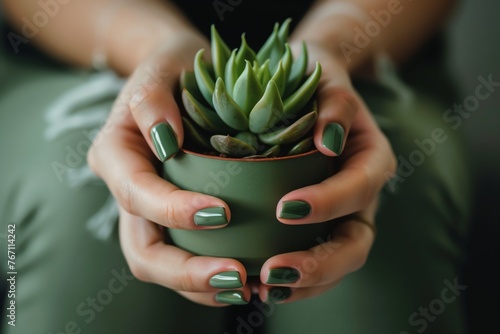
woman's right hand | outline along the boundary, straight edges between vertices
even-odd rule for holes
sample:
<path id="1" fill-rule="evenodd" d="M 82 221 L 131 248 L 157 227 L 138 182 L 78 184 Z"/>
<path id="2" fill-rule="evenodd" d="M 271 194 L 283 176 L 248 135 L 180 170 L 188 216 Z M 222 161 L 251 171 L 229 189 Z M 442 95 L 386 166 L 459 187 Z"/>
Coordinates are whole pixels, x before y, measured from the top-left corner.
<path id="1" fill-rule="evenodd" d="M 192 68 L 194 55 L 201 48 L 209 49 L 207 41 L 195 33 L 185 32 L 159 46 L 133 72 L 116 101 L 106 123 L 94 141 L 88 155 L 88 161 L 92 170 L 103 179 L 121 207 L 119 228 L 121 247 L 132 272 L 139 280 L 158 284 L 174 290 L 194 302 L 212 306 L 222 306 L 228 303 L 239 303 L 250 300 L 250 289 L 246 284 L 247 275 L 243 265 L 234 259 L 196 256 L 164 242 L 164 228 L 199 229 L 222 228 L 230 221 L 230 210 L 226 203 L 215 197 L 180 189 L 158 176 L 157 171 L 158 164 L 174 155 L 183 142 L 183 129 L 179 111 L 174 95 L 181 71 Z M 241 301 L 236 294 L 230 294 L 225 303 L 218 302 L 221 290 L 214 281 L 223 282 L 224 275 L 233 277 L 236 271 L 240 276 L 241 287 L 230 288 L 240 292 Z M 207 222 L 195 221 L 195 214 L 201 210 L 213 207 L 223 208 L 224 213 L 217 219 Z M 238 281 L 231 281 L 232 286 L 238 286 Z"/>

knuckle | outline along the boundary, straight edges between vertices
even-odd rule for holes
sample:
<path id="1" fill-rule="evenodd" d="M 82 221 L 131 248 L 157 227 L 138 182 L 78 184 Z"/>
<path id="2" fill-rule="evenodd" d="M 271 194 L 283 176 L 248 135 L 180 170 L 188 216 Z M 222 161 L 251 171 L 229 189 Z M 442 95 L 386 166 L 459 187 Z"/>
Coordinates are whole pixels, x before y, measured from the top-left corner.
<path id="1" fill-rule="evenodd" d="M 369 249 L 365 248 L 365 244 L 363 241 L 363 243 L 359 245 L 358 250 L 355 254 L 353 258 L 353 263 L 354 271 L 356 271 L 360 269 L 365 265 L 368 258 L 369 253 Z"/>
<path id="2" fill-rule="evenodd" d="M 146 282 L 150 282 L 149 276 L 147 272 L 143 266 L 138 263 L 134 262 L 130 262 L 132 263 L 129 263 L 129 268 L 133 276 L 139 280 L 139 281 Z"/>
<path id="3" fill-rule="evenodd" d="M 153 106 L 158 104 L 158 100 L 162 98 L 165 93 L 165 89 L 156 89 L 160 86 L 156 85 L 150 85 L 143 83 L 139 83 L 136 87 L 132 88 L 128 102 L 128 107 L 134 115 L 139 115 L 148 113 Z"/>
<path id="4" fill-rule="evenodd" d="M 365 191 L 364 195 L 361 200 L 361 208 L 367 208 L 373 201 L 377 196 L 381 188 L 381 185 L 378 185 L 376 181 L 377 179 L 370 167 L 366 166 L 368 167 L 361 168 L 359 173 L 361 182 L 364 186 Z"/>
<path id="5" fill-rule="evenodd" d="M 173 228 L 181 228 L 182 226 L 180 218 L 179 220 L 179 215 L 176 207 L 171 203 L 166 203 L 163 210 L 164 212 L 164 222 L 166 226 Z"/>
<path id="6" fill-rule="evenodd" d="M 131 181 L 123 180 L 118 186 L 115 195 L 122 208 L 126 211 L 132 214 L 134 214 L 133 202 L 132 197 L 133 189 L 134 187 Z"/>
<path id="7" fill-rule="evenodd" d="M 179 277 L 179 286 L 181 291 L 196 291 L 196 287 L 191 275 L 190 276 L 187 272 Z"/>
<path id="8" fill-rule="evenodd" d="M 165 226 L 172 228 L 185 228 L 185 221 L 183 211 L 185 204 L 179 203 L 181 204 L 166 200 L 163 209 L 163 218 Z M 177 193 L 177 190 L 174 190 L 170 195 L 175 197 Z"/>
<path id="9" fill-rule="evenodd" d="M 309 274 L 307 278 L 309 287 L 310 286 L 317 286 L 325 284 L 326 281 L 324 272 L 323 271 L 318 269 L 317 271 L 310 274 Z"/>

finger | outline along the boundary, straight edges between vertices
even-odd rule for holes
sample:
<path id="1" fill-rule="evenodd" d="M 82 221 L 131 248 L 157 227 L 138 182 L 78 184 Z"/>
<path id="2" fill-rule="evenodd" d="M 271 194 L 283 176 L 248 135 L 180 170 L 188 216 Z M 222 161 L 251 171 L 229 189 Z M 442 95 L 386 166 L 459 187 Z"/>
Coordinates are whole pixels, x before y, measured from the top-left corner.
<path id="1" fill-rule="evenodd" d="M 151 149 L 156 155 L 159 160 L 163 162 L 176 154 L 178 150 L 182 145 L 184 134 L 179 109 L 175 100 L 174 93 L 176 81 L 176 73 L 168 72 L 159 65 L 154 65 L 147 63 L 138 68 L 132 75 L 124 89 L 124 99 L 129 99 L 128 106 L 133 117 L 136 123 Z"/>
<path id="2" fill-rule="evenodd" d="M 378 195 L 389 175 L 393 175 L 396 166 L 396 162 L 391 148 L 386 138 L 373 126 L 371 118 L 366 110 L 360 110 L 356 116 L 348 143 L 348 147 L 339 160 L 339 171 L 321 183 L 295 190 L 283 196 L 277 206 L 277 216 L 280 221 L 286 224 L 299 224 L 323 222 L 365 209 Z"/>
<path id="3" fill-rule="evenodd" d="M 322 77 L 317 92 L 317 98 L 319 110 L 318 119 L 314 131 L 314 140 L 316 148 L 325 155 L 330 156 L 337 156 L 341 154 L 344 148 L 345 140 L 349 134 L 352 123 L 359 108 L 363 107 L 353 89 L 351 82 L 350 75 L 341 62 L 335 61 L 331 56 L 331 52 L 313 43 L 308 45 L 310 55 L 309 68 L 315 67 L 315 62 L 318 61 L 322 64 Z M 292 43 L 294 50 L 297 51 L 300 46 L 296 43 Z"/>
<path id="4" fill-rule="evenodd" d="M 306 288 L 292 288 L 284 286 L 275 286 L 261 285 L 259 292 L 259 298 L 264 301 L 268 303 L 282 304 L 283 303 L 289 303 L 297 301 L 316 297 L 321 295 L 338 285 L 340 282 L 340 280 L 323 286 L 312 287 Z"/>
<path id="5" fill-rule="evenodd" d="M 230 219 L 230 211 L 226 203 L 218 198 L 198 193 L 181 190 L 157 175 L 157 171 L 151 162 L 152 158 L 151 152 L 141 134 L 131 125 L 126 126 L 121 124 L 130 124 L 133 120 L 115 120 L 116 115 L 112 115 L 109 123 L 116 123 L 112 131 L 103 132 L 104 138 L 95 140 L 89 154 L 89 165 L 106 183 L 121 207 L 133 215 L 140 216 L 164 226 L 174 228 L 195 229 L 221 227 L 226 225 Z"/>
<path id="6" fill-rule="evenodd" d="M 244 266 L 239 262 L 233 259 L 196 256 L 172 245 L 165 244 L 163 231 L 156 224 L 149 222 L 142 218 L 134 216 L 121 209 L 120 214 L 120 241 L 122 250 L 133 275 L 142 281 L 158 284 L 177 291 L 196 292 L 215 292 L 221 289 L 240 289 L 245 285 L 247 277 Z"/>
<path id="7" fill-rule="evenodd" d="M 215 293 L 211 292 L 202 293 L 190 292 L 186 292 L 180 291 L 179 294 L 192 301 L 203 305 L 217 307 L 221 307 L 233 305 L 243 305 L 248 304 L 251 298 L 251 292 L 249 287 L 245 286 L 244 288 L 236 290 L 232 290 L 220 291 Z"/>
<path id="8" fill-rule="evenodd" d="M 318 89 L 318 97 L 319 113 L 317 122 L 314 131 L 314 142 L 319 151 L 328 156 L 337 156 L 341 154 L 344 148 L 346 139 L 350 130 L 351 126 L 359 107 L 356 99 L 352 94 L 352 90 L 341 87 L 332 82 L 324 82 Z"/>
<path id="9" fill-rule="evenodd" d="M 337 227 L 333 238 L 308 250 L 281 254 L 268 259 L 262 268 L 260 278 L 263 283 L 269 285 L 283 285 L 295 288 L 302 287 L 310 287 L 327 285 L 340 280 L 346 275 L 357 270 L 362 267 L 366 260 L 374 240 L 373 232 L 369 227 L 354 220 L 348 220 Z"/>

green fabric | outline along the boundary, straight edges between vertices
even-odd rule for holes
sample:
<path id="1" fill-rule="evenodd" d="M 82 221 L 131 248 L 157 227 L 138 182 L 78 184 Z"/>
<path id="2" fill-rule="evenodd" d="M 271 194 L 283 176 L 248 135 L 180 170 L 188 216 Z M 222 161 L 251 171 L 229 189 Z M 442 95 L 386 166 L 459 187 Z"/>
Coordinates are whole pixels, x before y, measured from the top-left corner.
<path id="1" fill-rule="evenodd" d="M 58 97 L 69 89 L 89 80 L 88 73 L 59 68 L 11 57 L 0 62 L 9 66 L 0 68 L 2 79 L 0 86 L 0 233 L 6 234 L 7 224 L 16 224 L 17 308 L 16 328 L 3 323 L 4 333 L 71 333 L 75 325 L 85 333 L 239 333 L 255 333 L 263 328 L 268 333 L 340 333 L 344 334 L 403 333 L 417 333 L 427 324 L 426 333 L 464 333 L 463 292 L 450 303 L 440 301 L 453 299 L 454 294 L 447 285 L 464 282 L 460 276 L 469 205 L 469 185 L 459 133 L 451 129 L 441 116 L 450 103 L 405 87 L 402 83 L 389 80 L 386 84 L 358 81 L 357 86 L 390 140 L 397 156 L 406 160 L 417 157 L 419 148 L 415 142 L 432 138 L 432 131 L 440 127 L 448 139 L 436 145 L 433 154 L 424 154 L 425 161 L 401 182 L 390 183 L 381 196 L 381 207 L 377 219 L 379 233 L 367 263 L 361 270 L 345 278 L 338 287 L 317 298 L 290 304 L 219 309 L 197 305 L 164 288 L 127 278 L 130 274 L 116 237 L 104 242 L 97 239 L 86 229 L 87 220 L 103 205 L 109 194 L 103 183 L 93 183 L 72 187 L 67 178 L 71 172 L 60 175 L 54 169 L 54 161 L 75 169 L 85 165 L 84 152 L 90 142 L 81 130 L 73 131 L 49 143 L 44 137 L 47 123 L 42 112 Z M 427 320 L 417 313 L 429 307 L 438 313 L 435 317 L 430 313 Z M 95 311 L 88 305 L 93 298 L 98 299 Z M 7 271 L 2 257 L 2 282 Z M 94 101 L 105 106 L 112 101 Z"/>

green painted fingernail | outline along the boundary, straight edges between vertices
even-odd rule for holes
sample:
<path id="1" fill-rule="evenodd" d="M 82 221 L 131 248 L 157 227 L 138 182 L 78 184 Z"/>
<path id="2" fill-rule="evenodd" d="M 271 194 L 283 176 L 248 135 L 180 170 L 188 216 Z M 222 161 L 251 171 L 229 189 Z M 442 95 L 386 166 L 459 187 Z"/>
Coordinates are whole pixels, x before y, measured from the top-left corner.
<path id="1" fill-rule="evenodd" d="M 243 285 L 240 278 L 239 272 L 235 271 L 228 271 L 224 272 L 221 272 L 215 275 L 209 280 L 209 284 L 214 288 L 227 289 L 241 288 Z"/>
<path id="2" fill-rule="evenodd" d="M 235 305 L 244 305 L 249 303 L 245 300 L 241 291 L 235 290 L 231 290 L 229 291 L 224 291 L 220 292 L 215 295 L 215 300 L 220 303 Z"/>
<path id="3" fill-rule="evenodd" d="M 210 207 L 202 209 L 197 212 L 194 217 L 194 221 L 196 225 L 201 226 L 213 226 L 224 225 L 228 224 L 226 216 L 224 207 Z"/>
<path id="4" fill-rule="evenodd" d="M 325 128 L 323 133 L 322 144 L 325 147 L 339 156 L 341 154 L 343 146 L 345 133 L 344 128 L 340 124 L 336 123 L 329 123 Z"/>
<path id="5" fill-rule="evenodd" d="M 297 282 L 300 278 L 300 274 L 298 270 L 291 268 L 283 267 L 285 268 L 278 268 L 270 269 L 266 283 L 269 284 L 284 284 L 293 283 Z"/>
<path id="6" fill-rule="evenodd" d="M 303 218 L 310 214 L 311 209 L 310 205 L 306 202 L 302 201 L 283 201 L 281 211 L 279 217 L 287 219 L 298 219 Z"/>
<path id="7" fill-rule="evenodd" d="M 155 147 L 155 149 L 161 161 L 164 162 L 179 151 L 178 144 L 175 133 L 169 123 L 160 123 L 156 125 L 151 129 L 150 134 Z"/>
<path id="8" fill-rule="evenodd" d="M 292 290 L 288 287 L 274 287 L 269 290 L 268 297 L 268 301 L 275 303 L 278 303 L 283 301 L 287 299 L 291 296 Z"/>

